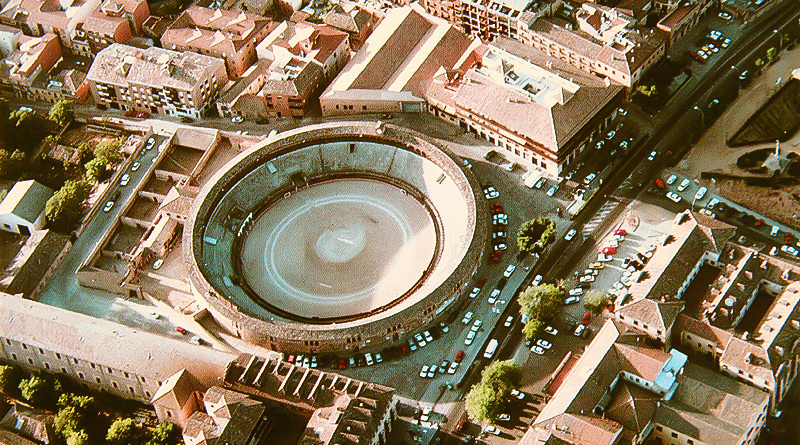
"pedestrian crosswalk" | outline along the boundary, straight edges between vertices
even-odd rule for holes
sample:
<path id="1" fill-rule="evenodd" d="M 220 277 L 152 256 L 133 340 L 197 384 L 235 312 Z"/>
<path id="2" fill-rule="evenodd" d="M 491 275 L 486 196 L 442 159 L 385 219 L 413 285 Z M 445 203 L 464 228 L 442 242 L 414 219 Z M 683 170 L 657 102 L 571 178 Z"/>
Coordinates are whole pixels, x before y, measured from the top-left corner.
<path id="1" fill-rule="evenodd" d="M 615 209 L 619 204 L 619 202 L 613 201 L 609 201 L 604 204 L 597 212 L 584 226 L 582 230 L 582 233 L 584 237 L 590 236 L 600 224 L 604 221 L 605 217 Z"/>

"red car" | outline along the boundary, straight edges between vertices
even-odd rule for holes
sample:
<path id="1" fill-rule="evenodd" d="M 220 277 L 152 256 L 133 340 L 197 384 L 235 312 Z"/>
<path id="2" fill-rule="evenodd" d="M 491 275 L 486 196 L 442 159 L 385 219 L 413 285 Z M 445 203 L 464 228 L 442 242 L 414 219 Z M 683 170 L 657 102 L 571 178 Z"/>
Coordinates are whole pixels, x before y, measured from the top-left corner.
<path id="1" fill-rule="evenodd" d="M 134 117 L 136 114 L 136 112 L 132 110 L 128 110 L 130 111 L 126 111 L 124 114 L 125 117 Z"/>
<path id="2" fill-rule="evenodd" d="M 582 320 L 582 324 L 587 325 L 588 325 L 591 319 L 591 313 L 589 312 L 585 312 L 585 313 Z"/>
<path id="3" fill-rule="evenodd" d="M 791 244 L 793 241 L 793 237 L 792 233 L 786 231 L 785 236 L 784 244 Z"/>
<path id="4" fill-rule="evenodd" d="M 664 188 L 665 186 L 664 182 L 660 179 L 656 179 L 655 182 L 656 186 L 659 188 Z"/>
<path id="5" fill-rule="evenodd" d="M 136 114 L 137 119 L 138 118 L 147 118 L 151 115 L 149 113 L 145 112 L 140 112 Z"/>
<path id="6" fill-rule="evenodd" d="M 504 209 L 501 203 L 495 203 L 491 204 L 490 209 L 491 214 L 495 214 L 504 213 Z"/>
<path id="7" fill-rule="evenodd" d="M 487 281 L 488 280 L 484 277 L 481 277 L 477 280 L 476 281 L 475 286 L 478 287 L 482 287 Z"/>
<path id="8" fill-rule="evenodd" d="M 499 263 L 503 256 L 503 251 L 495 251 L 489 256 L 488 263 L 490 264 L 494 264 Z"/>
<path id="9" fill-rule="evenodd" d="M 610 246 L 602 249 L 601 252 L 602 254 L 611 255 L 615 254 L 617 253 L 617 249 L 614 247 L 610 247 Z"/>
<path id="10" fill-rule="evenodd" d="M 765 222 L 763 219 L 760 219 L 755 222 L 755 226 L 758 227 L 762 226 Z"/>
<path id="11" fill-rule="evenodd" d="M 618 235 L 625 236 L 628 234 L 626 230 L 622 229 L 618 229 L 614 231 L 614 235 Z"/>
<path id="12" fill-rule="evenodd" d="M 186 334 L 189 332 L 185 329 L 179 326 L 176 326 L 175 329 L 178 332 L 185 335 Z"/>
<path id="13" fill-rule="evenodd" d="M 464 351 L 463 350 L 459 350 L 457 353 L 454 361 L 457 363 L 460 363 L 463 359 L 464 355 Z"/>
<path id="14" fill-rule="evenodd" d="M 347 365 L 347 363 L 345 359 L 344 358 L 340 358 L 339 360 L 338 367 L 340 369 L 346 369 Z"/>

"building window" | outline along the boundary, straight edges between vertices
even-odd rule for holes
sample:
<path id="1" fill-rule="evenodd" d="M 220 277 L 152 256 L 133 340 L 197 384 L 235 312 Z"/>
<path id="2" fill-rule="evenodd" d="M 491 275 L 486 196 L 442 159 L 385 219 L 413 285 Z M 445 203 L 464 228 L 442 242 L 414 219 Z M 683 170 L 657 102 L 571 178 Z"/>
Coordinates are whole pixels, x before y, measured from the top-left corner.
<path id="1" fill-rule="evenodd" d="M 85 379 L 85 377 L 83 373 L 78 373 L 79 378 L 83 380 Z"/>
<path id="2" fill-rule="evenodd" d="M 44 350 L 42 348 L 38 348 L 38 350 L 40 354 L 44 354 Z"/>
<path id="3" fill-rule="evenodd" d="M 657 425 L 656 428 L 657 431 L 663 431 L 663 427 L 659 425 Z"/>
<path id="4" fill-rule="evenodd" d="M 112 382 L 112 386 L 116 389 L 118 389 L 118 386 L 116 382 Z"/>
<path id="5" fill-rule="evenodd" d="M 124 374 L 125 378 L 129 378 L 129 374 L 126 372 L 124 372 Z"/>
<path id="6" fill-rule="evenodd" d="M 678 433 L 676 432 L 672 432 L 671 435 L 673 438 L 677 438 L 678 437 Z"/>
<path id="7" fill-rule="evenodd" d="M 49 370 L 50 368 L 50 367 L 49 363 L 46 363 L 45 361 L 45 368 Z"/>
<path id="8" fill-rule="evenodd" d="M 109 367 L 107 367 L 107 371 L 109 374 L 113 374 L 113 370 Z"/>
<path id="9" fill-rule="evenodd" d="M 101 379 L 98 377 L 95 378 L 96 382 L 96 383 L 100 384 L 101 383 Z"/>

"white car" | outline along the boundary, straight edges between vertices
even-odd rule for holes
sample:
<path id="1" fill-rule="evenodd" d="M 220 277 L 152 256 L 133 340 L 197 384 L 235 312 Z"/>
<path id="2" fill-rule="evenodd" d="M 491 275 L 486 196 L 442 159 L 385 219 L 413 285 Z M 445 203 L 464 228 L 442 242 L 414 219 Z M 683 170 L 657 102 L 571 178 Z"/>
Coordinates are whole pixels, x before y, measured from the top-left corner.
<path id="1" fill-rule="evenodd" d="M 493 245 L 494 251 L 498 251 L 507 250 L 507 244 L 506 244 L 502 242 L 498 242 L 500 243 L 496 243 Z"/>
<path id="2" fill-rule="evenodd" d="M 510 414 L 505 413 L 498 415 L 497 421 L 504 422 L 510 421 L 511 417 Z"/>
<path id="3" fill-rule="evenodd" d="M 472 319 L 474 315 L 475 314 L 471 311 L 470 311 L 466 313 L 462 320 L 462 323 L 466 325 L 469 324 Z"/>
<path id="4" fill-rule="evenodd" d="M 726 12 L 719 12 L 718 15 L 721 18 L 725 20 L 730 20 L 732 19 L 732 15 L 730 13 Z"/>
<path id="5" fill-rule="evenodd" d="M 606 139 L 609 140 L 613 139 L 616 134 L 616 131 L 614 130 L 610 130 L 606 135 Z"/>
<path id="6" fill-rule="evenodd" d="M 800 251 L 793 246 L 785 245 L 783 245 L 780 250 L 784 252 L 792 255 L 796 257 L 800 254 Z"/>
<path id="7" fill-rule="evenodd" d="M 493 223 L 496 224 L 503 224 L 503 225 L 507 224 L 507 214 L 497 214 L 493 215 Z"/>
<path id="8" fill-rule="evenodd" d="M 559 188 L 556 184 L 549 189 L 548 190 L 546 193 L 547 196 L 552 197 L 556 193 Z"/>
<path id="9" fill-rule="evenodd" d="M 115 201 L 108 201 L 104 206 L 102 210 L 104 211 L 102 212 L 109 212 L 113 207 L 115 203 L 113 202 Z"/>
<path id="10" fill-rule="evenodd" d="M 243 121 L 243 117 L 241 116 L 235 116 L 231 118 L 231 122 L 236 123 L 244 122 Z"/>
<path id="11" fill-rule="evenodd" d="M 673 174 L 669 176 L 666 181 L 666 184 L 670 185 L 674 183 L 678 178 L 679 177 L 675 174 Z"/>
<path id="12" fill-rule="evenodd" d="M 544 331 L 546 333 L 550 335 L 554 335 L 554 336 L 558 334 L 558 330 L 556 328 L 549 326 L 547 326 Z"/>
<path id="13" fill-rule="evenodd" d="M 543 277 L 542 275 L 541 275 L 536 275 L 532 282 L 531 283 L 532 286 L 537 286 L 542 283 Z"/>
<path id="14" fill-rule="evenodd" d="M 525 397 L 525 393 L 522 392 L 516 389 L 511 389 L 510 395 L 515 398 L 519 400 L 523 400 Z"/>
<path id="15" fill-rule="evenodd" d="M 574 238 L 577 233 L 576 229 L 570 229 L 565 236 L 565 240 L 570 241 Z"/>
<path id="16" fill-rule="evenodd" d="M 154 146 L 155 140 L 155 139 L 151 137 L 152 138 L 148 138 L 145 144 L 144 149 L 146 151 L 150 149 Z"/>
<path id="17" fill-rule="evenodd" d="M 470 329 L 471 331 L 475 332 L 479 331 L 479 330 L 482 325 L 482 321 L 478 319 L 476 319 L 473 323 Z"/>
<path id="18" fill-rule="evenodd" d="M 131 166 L 131 171 L 137 171 L 141 165 L 139 161 L 135 161 Z"/>
<path id="19" fill-rule="evenodd" d="M 161 258 L 159 258 L 155 260 L 152 266 L 153 269 L 156 270 L 160 268 L 163 264 L 163 259 Z"/>
<path id="20" fill-rule="evenodd" d="M 602 254 L 598 254 L 597 261 L 600 262 L 609 262 L 613 260 L 613 256 L 612 255 L 604 254 L 600 253 Z"/>
<path id="21" fill-rule="evenodd" d="M 420 377 L 422 378 L 426 378 L 428 374 L 429 368 L 429 366 L 427 365 L 423 365 L 419 374 Z"/>
<path id="22" fill-rule="evenodd" d="M 706 205 L 705 207 L 709 209 L 712 209 L 720 202 L 718 198 L 712 198 Z"/>
<path id="23" fill-rule="evenodd" d="M 691 183 L 691 181 L 687 178 L 688 179 L 684 179 L 679 185 L 677 190 L 680 192 L 684 191 Z"/>
<path id="24" fill-rule="evenodd" d="M 426 330 L 426 331 L 423 332 L 423 335 L 426 340 L 428 343 L 433 342 L 434 339 L 433 338 L 430 332 Z"/>
<path id="25" fill-rule="evenodd" d="M 125 186 L 129 183 L 130 179 L 130 175 L 127 173 L 126 173 L 122 175 L 119 185 L 124 187 Z"/>
<path id="26" fill-rule="evenodd" d="M 487 299 L 489 304 L 494 304 L 497 300 L 500 295 L 501 291 L 498 289 L 494 289 L 490 295 L 491 296 Z"/>
<path id="27" fill-rule="evenodd" d="M 565 299 L 564 302 L 565 305 L 568 305 L 576 303 L 580 301 L 580 297 L 576 295 L 574 295 Z"/>
<path id="28" fill-rule="evenodd" d="M 583 182 L 587 185 L 591 183 L 596 177 L 596 175 L 595 173 L 591 173 L 585 177 Z"/>
<path id="29" fill-rule="evenodd" d="M 569 295 L 572 296 L 578 296 L 583 294 L 584 292 L 585 291 L 581 288 L 574 288 L 569 291 Z"/>
<path id="30" fill-rule="evenodd" d="M 459 366 L 459 363 L 457 362 L 452 362 L 447 370 L 447 373 L 450 374 L 454 374 Z"/>
<path id="31" fill-rule="evenodd" d="M 581 336 L 586 327 L 586 326 L 582 324 L 577 324 L 579 325 L 575 328 L 574 335 L 577 336 Z"/>
<path id="32" fill-rule="evenodd" d="M 674 192 L 667 192 L 666 197 L 672 201 L 677 203 L 681 201 L 682 198 L 679 195 Z"/>
<path id="33" fill-rule="evenodd" d="M 426 340 L 423 338 L 422 334 L 418 333 L 417 333 L 413 335 L 416 342 L 421 348 L 426 346 L 427 344 Z"/>
<path id="34" fill-rule="evenodd" d="M 430 420 L 431 408 L 429 407 L 424 407 L 420 416 L 420 422 L 427 422 Z"/>
<path id="35" fill-rule="evenodd" d="M 366 353 L 365 356 L 365 358 L 367 366 L 371 366 L 374 364 L 374 360 L 372 354 L 370 353 Z"/>
<path id="36" fill-rule="evenodd" d="M 508 316 L 504 323 L 505 328 L 506 327 L 510 327 L 513 322 L 513 316 Z"/>
<path id="37" fill-rule="evenodd" d="M 509 278 L 514 272 L 516 268 L 516 265 L 510 264 L 505 270 L 503 274 L 504 277 Z"/>
<path id="38" fill-rule="evenodd" d="M 594 275 L 584 275 L 586 276 L 582 276 L 579 281 L 581 283 L 590 283 L 595 281 L 596 280 Z"/>
<path id="39" fill-rule="evenodd" d="M 657 155 L 657 151 L 653 151 L 649 154 L 648 159 L 649 161 L 653 161 Z"/>
<path id="40" fill-rule="evenodd" d="M 707 192 L 708 189 L 706 187 L 703 187 L 699 188 L 695 195 L 694 199 L 697 200 L 699 200 L 703 198 Z"/>
<path id="41" fill-rule="evenodd" d="M 479 293 L 480 293 L 481 289 L 480 287 L 474 287 L 470 293 L 469 296 L 469 298 L 476 298 Z"/>
<path id="42" fill-rule="evenodd" d="M 470 345 L 472 344 L 474 340 L 476 335 L 475 331 L 469 331 L 467 334 L 465 339 L 464 342 L 465 345 Z"/>
<path id="43" fill-rule="evenodd" d="M 542 339 L 538 339 L 535 344 L 545 349 L 549 349 L 552 347 L 552 343 Z"/>
<path id="44" fill-rule="evenodd" d="M 492 426 L 487 426 L 484 431 L 487 434 L 500 435 L 500 429 L 496 426 L 490 425 Z"/>
<path id="45" fill-rule="evenodd" d="M 706 208 L 703 208 L 699 210 L 699 213 L 707 216 L 712 218 L 716 218 L 716 214 L 712 212 Z"/>
<path id="46" fill-rule="evenodd" d="M 428 371 L 427 377 L 429 378 L 433 378 L 434 377 L 437 370 L 437 365 L 431 365 Z"/>
<path id="47" fill-rule="evenodd" d="M 627 115 L 627 110 L 624 110 L 626 109 L 620 107 L 619 109 L 618 107 L 618 114 L 622 116 L 623 116 Z"/>
<path id="48" fill-rule="evenodd" d="M 538 355 L 544 355 L 546 351 L 541 347 L 537 345 L 535 345 L 531 347 L 531 352 L 532 352 Z"/>
<path id="49" fill-rule="evenodd" d="M 483 190 L 486 198 L 487 199 L 491 200 L 492 199 L 498 198 L 500 195 L 498 191 L 492 186 L 489 186 Z"/>

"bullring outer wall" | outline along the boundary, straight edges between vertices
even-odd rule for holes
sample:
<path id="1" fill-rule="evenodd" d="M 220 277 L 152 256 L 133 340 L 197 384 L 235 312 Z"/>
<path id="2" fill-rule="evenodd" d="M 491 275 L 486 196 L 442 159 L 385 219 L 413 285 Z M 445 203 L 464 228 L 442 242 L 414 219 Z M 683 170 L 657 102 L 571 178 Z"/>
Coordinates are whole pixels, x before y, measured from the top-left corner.
<path id="1" fill-rule="evenodd" d="M 384 125 L 381 133 L 377 133 L 375 122 L 349 122 L 316 125 L 285 133 L 241 154 L 216 173 L 196 198 L 184 231 L 184 260 L 190 270 L 192 288 L 198 298 L 205 300 L 211 313 L 219 323 L 232 333 L 249 342 L 276 350 L 310 353 L 338 352 L 391 343 L 401 340 L 419 329 L 447 318 L 452 311 L 458 308 L 465 289 L 478 265 L 487 242 L 488 220 L 476 216 L 486 212 L 487 205 L 481 194 L 480 187 L 473 175 L 464 169 L 460 159 L 414 132 L 390 125 Z M 255 316 L 252 309 L 238 305 L 230 300 L 237 287 L 223 286 L 219 278 L 232 274 L 234 270 L 216 270 L 212 273 L 197 266 L 197 258 L 204 262 L 218 260 L 207 255 L 223 255 L 232 236 L 208 221 L 218 221 L 233 204 L 220 201 L 231 188 L 259 166 L 272 161 L 287 175 L 305 170 L 300 158 L 296 164 L 279 163 L 292 158 L 292 152 L 310 145 L 350 140 L 380 143 L 420 154 L 444 172 L 465 201 L 468 232 L 460 235 L 463 242 L 470 240 L 462 255 L 447 267 L 453 270 L 435 289 L 426 289 L 426 296 L 396 309 L 358 320 L 332 324 L 307 324 L 285 319 L 273 314 Z M 383 171 L 393 168 L 385 160 L 363 159 L 355 164 L 371 162 L 365 170 Z M 220 235 L 214 252 L 205 252 L 204 235 Z M 355 170 L 355 166 L 343 154 L 341 165 L 329 166 L 331 171 Z M 252 192 L 256 193 L 260 187 L 251 181 Z M 414 175 L 414 166 L 408 165 L 408 175 Z"/>

